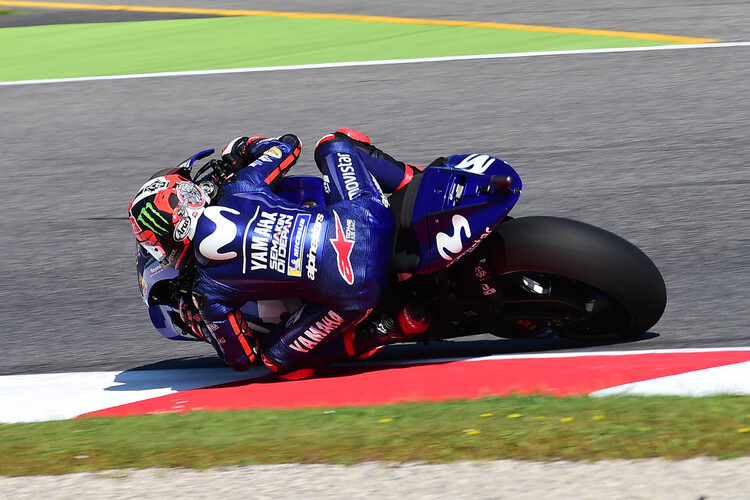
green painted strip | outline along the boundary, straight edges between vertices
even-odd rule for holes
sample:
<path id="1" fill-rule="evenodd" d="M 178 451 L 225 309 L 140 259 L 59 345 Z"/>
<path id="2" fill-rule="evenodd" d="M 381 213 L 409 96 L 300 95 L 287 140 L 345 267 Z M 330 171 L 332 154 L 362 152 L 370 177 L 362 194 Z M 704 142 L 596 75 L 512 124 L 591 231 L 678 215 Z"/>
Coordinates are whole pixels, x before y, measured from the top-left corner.
<path id="1" fill-rule="evenodd" d="M 102 23 L 25 27 L 0 29 L 0 80 L 6 81 L 107 75 L 234 68 L 482 54 L 664 45 L 653 41 L 619 37 L 490 29 L 461 26 L 429 26 L 330 19 L 294 19 L 260 16 L 119 23 Z"/>
<path id="2" fill-rule="evenodd" d="M 707 43 L 719 41 L 714 39 L 678 36 L 653 33 L 646 33 L 546 26 L 443 19 L 428 19 L 334 13 L 288 12 L 276 11 L 199 8 L 126 5 L 94 4 L 59 2 L 0 0 L 0 5 L 45 8 L 121 11 L 163 13 L 177 13 L 198 14 L 212 16 L 265 16 L 291 18 L 354 20 L 368 22 L 453 26 L 467 26 L 497 29 L 574 34 L 583 34 L 603 36 L 614 36 L 643 39 L 660 42 L 669 42 L 686 44 L 693 43 Z"/>

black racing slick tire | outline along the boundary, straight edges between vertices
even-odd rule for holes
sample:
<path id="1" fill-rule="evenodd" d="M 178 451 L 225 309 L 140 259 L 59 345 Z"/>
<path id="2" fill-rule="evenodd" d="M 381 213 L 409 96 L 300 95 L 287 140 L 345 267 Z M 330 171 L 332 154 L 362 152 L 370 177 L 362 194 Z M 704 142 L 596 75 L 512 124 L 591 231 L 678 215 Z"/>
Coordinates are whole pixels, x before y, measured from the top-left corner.
<path id="1" fill-rule="evenodd" d="M 638 248 L 621 237 L 594 226 L 573 220 L 553 217 L 523 217 L 504 222 L 497 227 L 489 239 L 490 251 L 488 255 L 492 272 L 505 301 L 496 318 L 500 318 L 497 334 L 525 331 L 532 335 L 554 334 L 563 337 L 594 342 L 630 339 L 645 332 L 657 323 L 666 308 L 667 292 L 662 275 L 652 261 Z"/>

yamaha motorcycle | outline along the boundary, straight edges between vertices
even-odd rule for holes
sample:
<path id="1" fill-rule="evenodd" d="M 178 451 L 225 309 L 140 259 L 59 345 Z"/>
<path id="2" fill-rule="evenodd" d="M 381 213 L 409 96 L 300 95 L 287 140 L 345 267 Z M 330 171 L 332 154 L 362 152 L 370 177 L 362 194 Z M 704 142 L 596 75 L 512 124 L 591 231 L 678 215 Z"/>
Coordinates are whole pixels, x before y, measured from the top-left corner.
<path id="1" fill-rule="evenodd" d="M 424 342 L 487 333 L 506 338 L 542 338 L 555 336 L 591 342 L 615 341 L 635 338 L 656 324 L 666 307 L 666 287 L 658 268 L 642 251 L 624 239 L 595 226 L 568 219 L 542 216 L 514 218 L 508 215 L 522 194 L 522 180 L 511 166 L 499 158 L 478 154 L 464 154 L 441 158 L 413 177 L 409 184 L 388 198 L 396 221 L 397 232 L 393 251 L 390 282 L 377 309 L 357 327 L 367 329 L 407 304 L 426 304 L 436 315 L 426 333 L 409 337 L 409 342 Z M 189 288 L 175 269 L 164 268 L 144 250 L 136 248 L 137 266 L 142 297 L 149 306 L 150 321 L 163 336 L 176 340 L 196 340 L 180 320 L 177 298 Z M 241 308 L 254 333 L 262 336 L 301 305 L 299 299 L 250 302 Z M 306 207 L 324 203 L 322 178 L 314 176 L 287 176 L 276 193 L 288 200 Z M 206 149 L 171 170 L 192 179 L 210 193 L 225 181 L 220 161 L 211 160 L 190 177 L 196 162 L 214 153 Z"/>

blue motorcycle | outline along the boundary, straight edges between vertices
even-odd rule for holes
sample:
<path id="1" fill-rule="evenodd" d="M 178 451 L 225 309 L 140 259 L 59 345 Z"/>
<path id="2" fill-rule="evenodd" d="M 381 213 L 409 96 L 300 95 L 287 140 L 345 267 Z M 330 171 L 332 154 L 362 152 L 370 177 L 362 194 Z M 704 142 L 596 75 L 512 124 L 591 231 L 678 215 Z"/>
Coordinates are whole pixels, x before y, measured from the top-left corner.
<path id="1" fill-rule="evenodd" d="M 640 335 L 658 322 L 666 306 L 666 287 L 658 268 L 642 251 L 624 239 L 602 229 L 577 221 L 554 217 L 512 217 L 508 215 L 522 194 L 522 182 L 516 171 L 501 159 L 479 154 L 462 154 L 436 160 L 388 199 L 395 216 L 397 230 L 392 259 L 392 278 L 379 306 L 358 328 L 366 328 L 407 304 L 425 303 L 437 316 L 428 330 L 408 341 L 430 341 L 487 333 L 506 338 L 541 338 L 554 336 L 593 342 L 628 340 Z M 151 321 L 163 336 L 177 340 L 196 340 L 184 329 L 174 298 L 185 292 L 185 285 L 174 269 L 164 268 L 143 250 L 136 250 L 141 294 L 148 305 Z M 253 331 L 262 335 L 300 305 L 298 299 L 252 302 L 241 308 Z M 286 176 L 277 194 L 304 207 L 324 203 L 322 179 L 315 176 Z M 220 165 L 215 160 L 204 165 L 192 178 L 207 190 L 214 189 L 223 182 Z M 189 177 L 196 161 L 213 154 L 213 149 L 197 154 L 174 169 Z"/>

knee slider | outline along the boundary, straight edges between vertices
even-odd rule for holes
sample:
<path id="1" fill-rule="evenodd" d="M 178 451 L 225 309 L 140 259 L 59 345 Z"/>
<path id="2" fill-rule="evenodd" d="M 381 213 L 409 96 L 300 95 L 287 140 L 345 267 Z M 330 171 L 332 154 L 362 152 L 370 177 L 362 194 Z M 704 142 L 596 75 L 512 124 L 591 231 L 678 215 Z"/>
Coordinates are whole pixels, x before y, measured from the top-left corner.
<path id="1" fill-rule="evenodd" d="M 336 131 L 338 134 L 342 134 L 356 141 L 364 143 L 369 145 L 371 142 L 370 138 L 365 134 L 355 130 L 347 128 L 340 128 Z"/>
<path id="2" fill-rule="evenodd" d="M 371 145 L 371 139 L 365 134 L 355 130 L 346 128 L 339 128 L 336 132 L 325 135 L 320 139 L 316 145 L 315 150 L 324 143 L 337 140 L 340 140 L 352 143 L 354 146 Z"/>
<path id="3" fill-rule="evenodd" d="M 324 158 L 331 154 L 340 153 L 348 153 L 352 155 L 356 155 L 356 149 L 354 145 L 347 140 L 342 139 L 333 134 L 329 134 L 321 139 L 315 147 L 314 156 L 316 161 L 320 167 L 324 162 Z"/>

